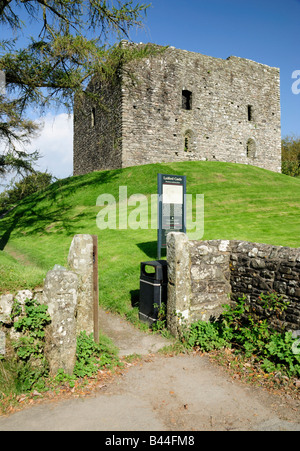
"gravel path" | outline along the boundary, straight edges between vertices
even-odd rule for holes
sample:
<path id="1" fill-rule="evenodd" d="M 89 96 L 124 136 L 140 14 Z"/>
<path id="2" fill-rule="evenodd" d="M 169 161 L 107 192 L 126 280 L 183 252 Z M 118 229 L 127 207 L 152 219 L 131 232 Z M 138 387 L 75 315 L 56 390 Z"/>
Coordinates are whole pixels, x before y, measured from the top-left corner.
<path id="1" fill-rule="evenodd" d="M 120 349 L 120 355 L 139 354 L 143 356 L 140 361 L 131 366 L 121 375 L 114 378 L 112 382 L 88 397 L 40 403 L 6 417 L 0 417 L 0 431 L 16 430 L 39 431 L 187 431 L 191 434 L 197 431 L 280 431 L 300 431 L 300 415 L 299 402 L 287 397 L 276 396 L 261 388 L 249 386 L 231 378 L 223 368 L 211 362 L 208 357 L 197 354 L 189 355 L 165 356 L 155 352 L 169 341 L 158 336 L 152 336 L 138 330 L 118 317 L 101 311 L 100 322 L 102 331 L 109 335 Z"/>

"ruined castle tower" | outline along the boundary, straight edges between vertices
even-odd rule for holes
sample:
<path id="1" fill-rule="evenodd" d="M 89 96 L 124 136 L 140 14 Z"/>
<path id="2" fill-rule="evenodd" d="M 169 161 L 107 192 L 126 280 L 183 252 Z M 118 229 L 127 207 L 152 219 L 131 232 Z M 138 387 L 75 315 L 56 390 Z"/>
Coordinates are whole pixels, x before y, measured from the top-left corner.
<path id="1" fill-rule="evenodd" d="M 97 170 L 119 168 L 150 163 L 206 160 L 250 164 L 277 172 L 281 171 L 280 79 L 279 69 L 242 58 L 231 56 L 225 60 L 170 47 L 161 53 L 127 64 L 116 82 L 102 84 L 95 79 L 92 88 L 100 93 L 102 104 L 101 109 L 88 100 L 74 108 L 74 175 L 82 174 Z M 128 71 L 133 74 L 133 78 L 128 76 Z"/>

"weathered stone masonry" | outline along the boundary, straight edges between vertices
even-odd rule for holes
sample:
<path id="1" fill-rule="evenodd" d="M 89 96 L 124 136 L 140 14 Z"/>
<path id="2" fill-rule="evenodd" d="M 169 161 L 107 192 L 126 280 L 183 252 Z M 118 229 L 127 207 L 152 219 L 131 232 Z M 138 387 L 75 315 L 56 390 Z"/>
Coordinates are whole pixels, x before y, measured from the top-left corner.
<path id="1" fill-rule="evenodd" d="M 233 300 L 245 294 L 249 300 L 256 308 L 259 313 L 264 313 L 259 303 L 258 298 L 261 293 L 275 292 L 284 297 L 289 303 L 285 314 L 281 321 L 277 321 L 273 324 L 280 327 L 283 323 L 288 329 L 300 329 L 300 248 L 292 248 L 262 244 L 235 241 L 231 242 L 230 267 L 230 281 L 232 289 Z"/>
<path id="2" fill-rule="evenodd" d="M 281 142 L 279 69 L 234 56 L 229 57 L 225 60 L 170 47 L 162 53 L 128 64 L 125 69 L 134 73 L 134 81 L 127 75 L 125 70 L 121 71 L 120 77 L 113 84 L 94 81 L 89 89 L 99 91 L 104 107 L 99 109 L 89 101 L 74 108 L 74 176 L 96 170 L 126 167 L 136 165 L 160 162 L 207 160 L 249 164 L 277 172 L 281 172 Z"/>
<path id="3" fill-rule="evenodd" d="M 15 331 L 11 315 L 15 298 L 22 305 L 23 315 L 25 311 L 25 305 L 26 299 L 34 299 L 43 304 L 47 304 L 51 322 L 46 328 L 45 341 L 45 355 L 49 364 L 50 372 L 55 375 L 59 369 L 63 369 L 67 374 L 72 374 L 74 368 L 76 356 L 77 337 L 83 330 L 89 335 L 94 332 L 95 341 L 99 340 L 95 335 L 98 331 L 98 311 L 94 303 L 95 287 L 93 283 L 93 273 L 96 269 L 94 262 L 94 241 L 93 236 L 84 234 L 74 236 L 70 247 L 68 259 L 70 270 L 55 264 L 53 269 L 47 272 L 43 288 L 37 291 L 23 290 L 14 295 L 8 294 L 0 296 L 0 355 L 6 353 L 6 339 L 12 340 L 20 338 L 20 334 Z M 96 298 L 98 302 L 98 292 Z"/>
<path id="4" fill-rule="evenodd" d="M 223 310 L 222 305 L 229 302 L 231 298 L 236 299 L 245 295 L 250 303 L 254 306 L 258 314 L 264 314 L 258 299 L 261 293 L 276 292 L 289 302 L 286 312 L 280 319 L 273 322 L 273 326 L 296 330 L 300 330 L 300 248 L 293 248 L 231 240 L 189 241 L 186 235 L 181 233 L 169 233 L 167 243 L 168 275 L 169 281 L 168 290 L 168 314 L 171 332 L 176 333 L 176 321 L 172 315 L 174 311 L 181 314 L 189 323 L 199 320 L 207 320 L 218 317 Z"/>
<path id="5" fill-rule="evenodd" d="M 86 99 L 75 99 L 74 117 L 73 160 L 73 169 L 74 175 L 85 174 L 96 170 L 118 168 L 122 168 L 122 148 L 121 144 L 122 134 L 122 103 L 121 86 L 120 81 L 116 80 L 114 84 L 106 83 L 101 84 L 99 80 L 94 80 L 89 87 L 90 92 L 100 92 L 100 100 L 103 107 L 99 108 Z"/>

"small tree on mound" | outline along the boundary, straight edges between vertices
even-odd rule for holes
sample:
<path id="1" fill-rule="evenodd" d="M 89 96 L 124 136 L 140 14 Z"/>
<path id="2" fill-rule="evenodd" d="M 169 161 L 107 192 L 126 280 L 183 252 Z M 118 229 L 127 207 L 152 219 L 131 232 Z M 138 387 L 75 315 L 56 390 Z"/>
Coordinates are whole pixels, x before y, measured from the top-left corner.
<path id="1" fill-rule="evenodd" d="M 296 176 L 300 176 L 300 137 L 291 136 L 287 136 L 282 139 L 282 173 L 288 175 L 296 177 Z"/>
<path id="2" fill-rule="evenodd" d="M 25 177 L 21 180 L 17 182 L 15 182 L 12 188 L 6 190 L 0 194 L 0 211 L 6 211 L 11 208 L 24 198 L 30 195 L 46 188 L 54 181 L 54 177 L 50 173 L 46 172 L 36 172 L 32 174 Z"/>

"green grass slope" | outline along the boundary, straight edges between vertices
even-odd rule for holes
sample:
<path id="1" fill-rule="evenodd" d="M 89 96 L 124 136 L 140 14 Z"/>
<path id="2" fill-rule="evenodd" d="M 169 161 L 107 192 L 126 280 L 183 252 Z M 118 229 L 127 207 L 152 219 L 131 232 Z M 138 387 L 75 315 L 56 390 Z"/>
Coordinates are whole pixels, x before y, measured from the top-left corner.
<path id="1" fill-rule="evenodd" d="M 55 183 L 45 191 L 28 197 L 0 221 L 0 292 L 41 284 L 47 271 L 57 264 L 66 265 L 68 252 L 73 236 L 79 233 L 98 234 L 99 252 L 99 272 L 100 304 L 106 307 L 135 318 L 137 314 L 137 308 L 131 308 L 137 305 L 139 285 L 139 270 L 141 261 L 156 259 L 156 247 L 157 231 L 152 229 L 99 230 L 96 223 L 96 218 L 100 208 L 96 203 L 98 196 L 105 193 L 112 194 L 118 203 L 119 186 L 127 186 L 127 197 L 139 193 L 149 197 L 157 192 L 157 173 L 187 175 L 187 194 L 204 194 L 204 239 L 238 239 L 300 248 L 300 180 L 251 166 L 216 162 L 186 162 L 181 163 L 147 165 L 117 170 L 96 172 L 83 176 L 72 177 Z"/>

